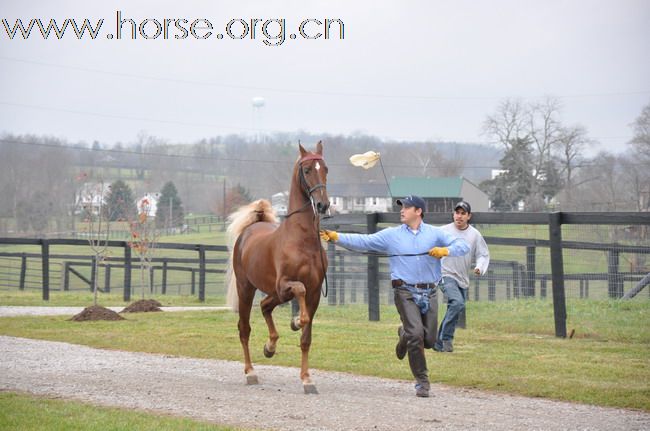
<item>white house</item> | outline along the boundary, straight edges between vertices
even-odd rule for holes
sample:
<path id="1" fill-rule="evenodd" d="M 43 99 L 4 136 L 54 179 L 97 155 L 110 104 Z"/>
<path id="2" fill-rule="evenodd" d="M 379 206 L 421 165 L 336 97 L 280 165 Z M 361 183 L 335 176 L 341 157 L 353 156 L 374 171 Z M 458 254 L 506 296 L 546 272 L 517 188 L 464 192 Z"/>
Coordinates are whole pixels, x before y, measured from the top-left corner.
<path id="1" fill-rule="evenodd" d="M 99 214 L 101 206 L 105 203 L 105 199 L 110 189 L 110 184 L 102 183 L 84 183 L 76 196 L 76 214 L 85 213 L 89 213 L 95 215 Z"/>
<path id="2" fill-rule="evenodd" d="M 137 209 L 138 213 L 142 213 L 143 209 L 148 209 L 147 214 L 148 217 L 156 217 L 157 207 L 158 201 L 160 197 L 160 193 L 156 192 L 148 192 L 142 197 L 136 201 Z M 146 205 L 143 205 L 145 202 L 146 199 Z"/>
<path id="3" fill-rule="evenodd" d="M 392 211 L 392 202 L 386 184 L 369 183 L 367 184 L 328 184 L 327 188 L 332 212 L 344 214 L 349 213 L 359 213 L 388 212 Z"/>
<path id="4" fill-rule="evenodd" d="M 273 208 L 278 216 L 282 216 L 287 214 L 288 208 L 288 201 L 289 191 L 281 192 L 272 195 L 271 199 L 271 203 Z"/>

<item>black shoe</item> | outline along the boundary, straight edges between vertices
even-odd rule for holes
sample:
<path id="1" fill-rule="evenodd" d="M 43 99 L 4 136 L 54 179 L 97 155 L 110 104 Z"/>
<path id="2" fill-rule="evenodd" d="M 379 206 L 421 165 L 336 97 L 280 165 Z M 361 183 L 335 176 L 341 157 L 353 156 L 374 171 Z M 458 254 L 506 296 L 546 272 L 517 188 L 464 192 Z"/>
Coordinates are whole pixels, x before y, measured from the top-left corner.
<path id="1" fill-rule="evenodd" d="M 420 384 L 416 384 L 415 389 L 416 387 L 416 397 L 429 397 L 429 390 L 430 389 L 426 388 Z"/>
<path id="2" fill-rule="evenodd" d="M 404 331 L 402 326 L 401 325 L 398 329 L 398 335 L 399 339 L 397 344 L 396 345 L 395 351 L 397 358 L 401 360 L 406 356 L 407 350 L 407 342 L 405 337 L 404 336 Z"/>

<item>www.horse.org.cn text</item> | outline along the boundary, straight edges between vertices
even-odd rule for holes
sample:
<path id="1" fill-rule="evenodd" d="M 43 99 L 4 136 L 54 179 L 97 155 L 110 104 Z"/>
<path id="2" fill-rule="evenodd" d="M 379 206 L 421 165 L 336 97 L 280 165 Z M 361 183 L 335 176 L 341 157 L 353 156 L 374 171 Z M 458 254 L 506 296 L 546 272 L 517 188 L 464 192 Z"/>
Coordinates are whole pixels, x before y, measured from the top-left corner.
<path id="1" fill-rule="evenodd" d="M 222 26 L 217 26 L 207 18 L 150 18 L 140 19 L 126 16 L 118 9 L 113 27 L 103 17 L 94 23 L 89 19 L 66 18 L 61 20 L 43 18 L 17 19 L 2 18 L 2 24 L 5 31 L 1 34 L 11 40 L 41 39 L 87 39 L 94 40 L 103 38 L 109 40 L 181 40 L 190 39 L 205 40 L 209 39 L 220 40 L 246 40 L 259 41 L 268 46 L 281 46 L 288 40 L 344 40 L 344 22 L 338 18 L 306 18 L 297 23 L 287 23 L 286 18 L 234 18 L 224 22 Z"/>

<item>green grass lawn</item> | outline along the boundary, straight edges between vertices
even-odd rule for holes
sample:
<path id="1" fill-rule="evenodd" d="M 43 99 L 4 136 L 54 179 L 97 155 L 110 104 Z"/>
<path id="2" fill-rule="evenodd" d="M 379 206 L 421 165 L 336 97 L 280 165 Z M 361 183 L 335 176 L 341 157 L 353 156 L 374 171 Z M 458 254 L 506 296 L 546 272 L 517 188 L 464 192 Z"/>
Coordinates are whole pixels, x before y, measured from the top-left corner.
<path id="1" fill-rule="evenodd" d="M 223 431 L 236 429 L 177 417 L 113 408 L 100 407 L 78 402 L 57 400 L 23 394 L 0 392 L 0 430 L 42 431 L 43 430 L 54 431 L 58 430 L 63 431 L 73 430 L 78 431 L 175 431 L 179 430 L 192 431 Z"/>
<path id="2" fill-rule="evenodd" d="M 573 339 L 559 339 L 554 336 L 552 305 L 550 301 L 520 300 L 505 302 L 469 302 L 468 307 L 468 330 L 458 330 L 453 354 L 427 352 L 432 381 L 451 385 L 615 407 L 635 408 L 650 411 L 650 368 L 647 363 L 650 352 L 650 302 L 569 301 L 567 328 L 576 330 Z M 67 322 L 68 316 L 46 317 L 16 317 L 0 319 L 0 333 L 14 336 L 71 342 L 101 348 L 242 361 L 242 355 L 236 328 L 237 316 L 231 312 L 157 313 L 129 315 L 124 322 Z M 412 379 L 407 363 L 394 358 L 395 333 L 399 320 L 393 306 L 384 306 L 381 310 L 381 322 L 368 322 L 366 305 L 321 306 L 315 319 L 310 360 L 313 368 L 408 380 Z M 251 347 L 254 363 L 300 366 L 299 334 L 289 330 L 290 307 L 279 307 L 274 314 L 281 335 L 276 356 L 270 360 L 263 357 L 262 348 L 267 336 L 266 327 L 258 307 L 253 312 Z"/>
<path id="3" fill-rule="evenodd" d="M 0 306 L 84 306 L 92 305 L 93 301 L 93 295 L 89 291 L 77 292 L 69 292 L 51 291 L 49 301 L 42 301 L 42 292 L 37 290 L 23 291 L 0 291 Z M 159 295 L 146 295 L 144 299 L 156 299 L 164 306 L 222 306 L 226 303 L 223 295 L 218 295 L 206 296 L 205 302 L 200 302 L 196 295 Z M 98 293 L 98 303 L 103 306 L 112 307 L 126 306 L 135 301 L 141 299 L 139 288 L 131 297 L 131 301 L 127 302 L 123 301 L 122 292 L 114 293 Z"/>

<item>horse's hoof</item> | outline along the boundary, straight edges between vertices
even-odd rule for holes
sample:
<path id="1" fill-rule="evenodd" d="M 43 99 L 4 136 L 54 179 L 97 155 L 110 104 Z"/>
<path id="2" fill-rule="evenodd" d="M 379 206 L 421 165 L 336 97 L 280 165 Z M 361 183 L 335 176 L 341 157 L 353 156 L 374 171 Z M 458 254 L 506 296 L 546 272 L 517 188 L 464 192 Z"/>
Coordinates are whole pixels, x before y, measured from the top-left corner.
<path id="1" fill-rule="evenodd" d="M 247 374 L 246 377 L 246 384 L 249 385 L 254 385 L 259 384 L 258 378 L 256 374 Z"/>
<path id="2" fill-rule="evenodd" d="M 318 394 L 318 391 L 315 385 L 316 384 L 310 383 L 306 384 L 303 384 L 304 393 L 307 394 Z"/>
<path id="3" fill-rule="evenodd" d="M 271 351 L 268 349 L 266 343 L 264 346 L 264 355 L 266 358 L 270 358 L 274 356 L 275 352 L 276 351 Z"/>
<path id="4" fill-rule="evenodd" d="M 299 321 L 299 317 L 298 317 L 291 319 L 291 321 L 290 326 L 293 331 L 298 331 L 300 328 L 300 326 L 298 326 Z"/>

